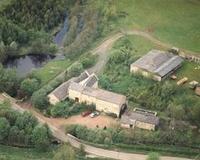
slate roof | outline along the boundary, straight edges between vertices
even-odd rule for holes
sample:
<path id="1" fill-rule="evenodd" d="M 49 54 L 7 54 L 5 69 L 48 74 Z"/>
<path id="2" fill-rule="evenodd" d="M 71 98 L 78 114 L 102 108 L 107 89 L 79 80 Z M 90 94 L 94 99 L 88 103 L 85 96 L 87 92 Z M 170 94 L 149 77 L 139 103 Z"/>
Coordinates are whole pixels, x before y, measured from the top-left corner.
<path id="1" fill-rule="evenodd" d="M 89 76 L 85 83 L 85 86 L 90 87 L 92 87 L 97 81 L 98 83 L 98 79 L 96 75 L 95 74 L 91 74 L 93 75 Z"/>
<path id="2" fill-rule="evenodd" d="M 89 75 L 87 71 L 85 71 L 78 76 L 79 77 L 74 77 L 67 81 L 63 83 L 50 93 L 49 95 L 53 94 L 55 96 L 60 100 L 64 100 L 68 95 L 68 89 L 71 82 L 76 82 L 78 83 L 89 77 Z"/>
<path id="3" fill-rule="evenodd" d="M 180 56 L 176 55 L 173 54 L 168 52 L 157 50 L 150 50 L 146 55 L 142 57 L 132 64 L 131 65 L 131 66 L 135 66 L 139 68 L 143 69 L 149 72 L 157 74 L 162 77 L 166 75 L 181 64 L 183 61 L 183 60 Z"/>
<path id="4" fill-rule="evenodd" d="M 130 111 L 129 112 L 125 112 L 122 116 L 121 119 L 121 123 L 128 124 L 133 124 L 134 126 L 135 121 L 138 121 L 151 124 L 156 125 L 160 124 L 159 123 L 159 118 L 156 116 L 151 114 L 145 113 L 136 112 L 132 111 L 132 112 Z"/>
<path id="5" fill-rule="evenodd" d="M 80 92 L 85 95 L 92 96 L 90 97 L 95 97 L 97 99 L 112 103 L 119 105 L 121 105 L 125 103 L 126 103 L 126 96 L 112 92 L 97 88 L 94 88 L 80 85 L 80 84 L 73 82 L 72 82 L 69 87 L 69 89 L 74 90 L 78 92 Z"/>
<path id="6" fill-rule="evenodd" d="M 68 93 L 68 90 L 70 83 L 73 81 L 71 80 L 68 81 L 63 83 L 50 93 L 49 95 L 53 95 L 59 99 L 59 100 L 63 100 L 67 97 Z"/>

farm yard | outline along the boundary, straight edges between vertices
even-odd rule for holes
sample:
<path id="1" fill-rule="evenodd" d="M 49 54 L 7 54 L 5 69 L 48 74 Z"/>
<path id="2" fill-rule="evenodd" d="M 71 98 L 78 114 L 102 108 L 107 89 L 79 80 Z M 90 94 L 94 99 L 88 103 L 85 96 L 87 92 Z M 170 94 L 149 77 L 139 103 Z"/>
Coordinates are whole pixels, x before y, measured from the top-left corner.
<path id="1" fill-rule="evenodd" d="M 91 145 L 131 152 L 137 151 L 145 154 L 151 151 L 159 152 L 163 155 L 169 155 L 193 158 L 199 154 L 200 148 L 200 96 L 200 87 L 192 88 L 191 82 L 200 81 L 200 64 L 186 60 L 180 65 L 182 60 L 177 54 L 162 62 L 162 56 L 158 57 L 157 63 L 152 59 L 146 63 L 155 67 L 156 74 L 167 68 L 172 72 L 165 73 L 166 79 L 160 74 L 161 82 L 152 81 L 153 72 L 144 70 L 143 75 L 138 72 L 130 73 L 130 66 L 153 49 L 165 51 L 169 51 L 172 47 L 180 49 L 180 53 L 184 53 L 188 56 L 200 57 L 200 13 L 200 0 L 168 0 L 164 1 L 156 0 L 151 1 L 141 0 L 91 0 L 79 1 L 61 0 L 51 1 L 47 0 L 34 3 L 23 0 L 1 0 L 0 5 L 0 31 L 0 54 L 0 93 L 8 93 L 19 108 L 29 111 L 36 117 L 46 123 L 53 132 L 55 137 L 62 140 L 69 133 Z M 54 57 L 62 55 L 61 59 L 44 60 L 39 67 L 33 67 L 24 78 L 15 73 L 16 68 L 9 70 L 3 61 L 13 57 L 18 58 L 29 56 L 30 52 L 41 58 L 42 54 Z M 51 151 L 37 155 L 36 149 L 22 149 L 0 146 L 0 159 L 22 160 L 29 159 L 51 159 L 53 155 Z M 174 57 L 180 60 L 176 67 L 169 69 Z M 86 77 L 82 79 L 80 78 L 85 69 Z M 60 45 L 55 41 L 56 37 L 61 40 Z M 49 6 L 52 6 L 52 12 L 47 12 Z M 40 12 L 38 5 L 43 7 Z M 144 77 L 148 71 L 149 77 Z M 6 116 L 3 111 L 0 116 Z M 134 66 L 143 69 L 144 63 L 140 67 Z M 143 120 L 149 116 L 150 120 Z M 24 14 L 30 10 L 30 14 Z M 28 132 L 28 128 L 22 129 Z M 69 4 L 66 9 L 65 3 Z M 62 34 L 61 38 L 56 36 Z M 33 58 L 36 63 L 39 61 Z M 157 64 L 159 60 L 161 65 Z M 168 75 L 173 72 L 172 76 Z M 50 147 L 49 149 L 56 150 Z"/>

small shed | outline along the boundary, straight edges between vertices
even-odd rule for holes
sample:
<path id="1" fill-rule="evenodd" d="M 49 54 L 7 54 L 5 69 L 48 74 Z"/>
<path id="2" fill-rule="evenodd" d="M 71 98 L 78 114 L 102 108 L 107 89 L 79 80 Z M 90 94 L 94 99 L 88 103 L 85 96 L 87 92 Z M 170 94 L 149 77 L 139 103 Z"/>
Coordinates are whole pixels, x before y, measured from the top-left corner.
<path id="1" fill-rule="evenodd" d="M 197 86 L 195 90 L 196 95 L 200 96 L 200 86 Z"/>
<path id="2" fill-rule="evenodd" d="M 142 129 L 151 130 L 155 130 L 156 128 L 159 124 L 159 118 L 155 115 L 158 113 L 154 112 L 146 111 L 142 109 L 143 110 L 138 110 L 138 109 L 134 111 L 128 111 L 124 113 L 121 117 L 121 126 L 125 128 L 132 128 L 137 127 Z"/>
<path id="3" fill-rule="evenodd" d="M 199 83 L 200 82 L 195 81 L 191 81 L 190 83 L 189 81 L 189 86 L 191 89 L 195 89 L 196 87 Z"/>

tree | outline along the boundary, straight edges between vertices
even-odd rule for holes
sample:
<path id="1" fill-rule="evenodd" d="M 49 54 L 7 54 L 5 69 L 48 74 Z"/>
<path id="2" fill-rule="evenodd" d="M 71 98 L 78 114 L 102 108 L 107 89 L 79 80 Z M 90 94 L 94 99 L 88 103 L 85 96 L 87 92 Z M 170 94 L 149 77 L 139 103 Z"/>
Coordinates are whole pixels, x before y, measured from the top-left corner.
<path id="1" fill-rule="evenodd" d="M 39 109 L 46 109 L 47 108 L 49 103 L 48 104 L 48 99 L 45 91 L 39 90 L 41 91 L 34 92 L 31 98 L 31 100 L 34 106 L 38 108 Z"/>
<path id="2" fill-rule="evenodd" d="M 64 145 L 58 149 L 58 150 L 55 154 L 53 158 L 53 160 L 75 160 L 76 158 L 74 150 L 68 145 L 66 144 Z"/>
<path id="3" fill-rule="evenodd" d="M 33 93 L 34 92 L 39 88 L 39 83 L 37 79 L 33 78 L 32 79 L 28 78 L 26 79 L 24 79 L 21 83 L 20 90 L 21 88 L 22 92 L 24 92 L 27 96 L 31 96 Z"/>
<path id="4" fill-rule="evenodd" d="M 32 135 L 32 141 L 35 145 L 36 148 L 40 150 L 45 150 L 49 147 L 50 141 L 50 136 L 49 129 L 44 125 L 37 125 L 34 129 Z"/>
<path id="5" fill-rule="evenodd" d="M 9 133 L 10 127 L 10 125 L 7 119 L 3 117 L 4 118 L 0 118 L 0 141 L 5 140 L 5 137 L 6 139 Z"/>
<path id="6" fill-rule="evenodd" d="M 2 65 L 0 63 L 0 92 L 4 91 L 10 93 L 8 94 L 14 95 L 16 93 L 16 89 L 18 81 L 18 78 L 17 78 L 15 70 L 9 69 L 4 69 Z"/>
<path id="7" fill-rule="evenodd" d="M 3 62 L 6 58 L 7 57 L 6 52 L 5 46 L 2 40 L 0 43 L 0 62 Z"/>
<path id="8" fill-rule="evenodd" d="M 158 153 L 153 152 L 149 154 L 147 160 L 160 160 L 159 155 Z"/>

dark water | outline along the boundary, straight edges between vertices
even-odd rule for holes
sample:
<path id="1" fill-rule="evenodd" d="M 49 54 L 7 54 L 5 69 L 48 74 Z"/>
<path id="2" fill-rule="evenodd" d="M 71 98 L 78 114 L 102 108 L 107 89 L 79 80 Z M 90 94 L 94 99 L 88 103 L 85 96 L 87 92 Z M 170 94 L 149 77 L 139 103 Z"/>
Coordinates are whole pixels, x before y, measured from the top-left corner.
<path id="1" fill-rule="evenodd" d="M 54 58 L 55 57 L 53 57 L 49 55 L 24 55 L 26 56 L 16 57 L 9 58 L 4 62 L 4 66 L 5 68 L 9 68 L 16 69 L 17 74 L 21 77 L 23 77 L 25 76 L 33 70 L 39 68 L 40 68 L 46 63 Z"/>

